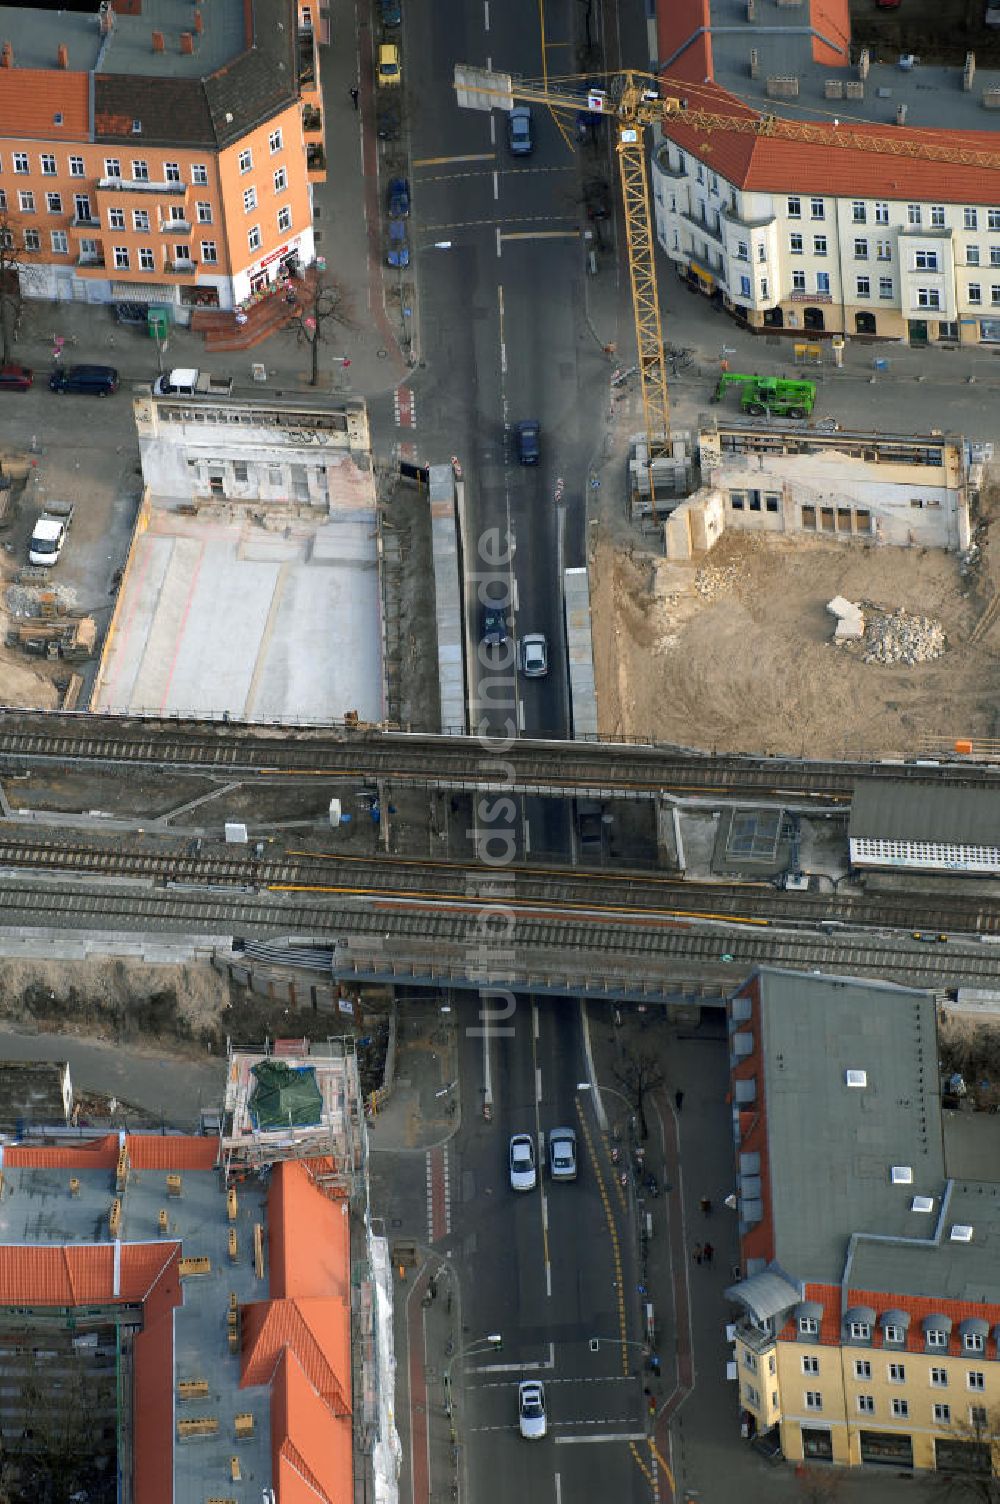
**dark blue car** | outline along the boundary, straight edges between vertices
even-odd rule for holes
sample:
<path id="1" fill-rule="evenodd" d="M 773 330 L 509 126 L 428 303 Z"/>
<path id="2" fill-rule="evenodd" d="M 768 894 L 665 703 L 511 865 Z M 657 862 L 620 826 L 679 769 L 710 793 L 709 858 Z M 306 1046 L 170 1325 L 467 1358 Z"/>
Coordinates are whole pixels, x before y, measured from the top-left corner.
<path id="1" fill-rule="evenodd" d="M 388 206 L 390 219 L 408 218 L 410 211 L 410 193 L 408 180 L 404 178 L 392 178 L 388 186 Z"/>

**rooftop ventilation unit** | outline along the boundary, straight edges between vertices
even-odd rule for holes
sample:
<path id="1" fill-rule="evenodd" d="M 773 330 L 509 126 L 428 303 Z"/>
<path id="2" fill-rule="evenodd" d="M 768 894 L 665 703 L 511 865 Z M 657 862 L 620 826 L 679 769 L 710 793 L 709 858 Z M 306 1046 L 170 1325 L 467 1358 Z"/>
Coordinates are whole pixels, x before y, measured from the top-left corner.
<path id="1" fill-rule="evenodd" d="M 913 1180 L 913 1172 L 911 1167 L 902 1165 L 891 1166 L 891 1179 L 893 1184 L 902 1185 L 912 1184 Z"/>
<path id="2" fill-rule="evenodd" d="M 859 1069 L 846 1069 L 846 1086 L 853 1088 L 865 1088 L 867 1085 L 867 1071 Z"/>
<path id="3" fill-rule="evenodd" d="M 973 1226 L 964 1224 L 954 1224 L 950 1230 L 950 1240 L 954 1242 L 971 1243 L 973 1236 Z"/>
<path id="4" fill-rule="evenodd" d="M 917 1213 L 923 1213 L 927 1214 L 932 1212 L 934 1203 L 933 1198 L 924 1196 L 916 1196 L 912 1198 L 911 1207 L 911 1211 Z"/>

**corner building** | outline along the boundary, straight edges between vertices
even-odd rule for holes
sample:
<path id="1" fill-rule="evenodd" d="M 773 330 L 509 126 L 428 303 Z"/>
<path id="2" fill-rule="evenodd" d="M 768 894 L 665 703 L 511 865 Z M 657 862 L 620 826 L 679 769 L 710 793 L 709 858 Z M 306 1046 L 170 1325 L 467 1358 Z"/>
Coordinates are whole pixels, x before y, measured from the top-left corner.
<path id="1" fill-rule="evenodd" d="M 741 1264 L 728 1295 L 740 1312 L 732 1330 L 743 1435 L 767 1438 L 788 1459 L 924 1470 L 988 1469 L 1000 1392 L 1000 1301 L 995 1274 L 1000 1215 L 996 1117 L 941 1112 L 935 1007 L 932 994 L 853 980 L 760 970 L 729 1002 L 731 1089 Z"/>
<path id="2" fill-rule="evenodd" d="M 232 310 L 291 270 L 314 261 L 312 183 L 325 177 L 322 102 L 312 9 L 298 10 L 294 0 L 159 1 L 144 14 L 142 0 L 96 0 L 92 12 L 0 6 L 0 206 L 22 266 L 20 277 L 25 296 L 58 300 L 167 306 L 174 322 L 187 324 L 196 308 Z"/>

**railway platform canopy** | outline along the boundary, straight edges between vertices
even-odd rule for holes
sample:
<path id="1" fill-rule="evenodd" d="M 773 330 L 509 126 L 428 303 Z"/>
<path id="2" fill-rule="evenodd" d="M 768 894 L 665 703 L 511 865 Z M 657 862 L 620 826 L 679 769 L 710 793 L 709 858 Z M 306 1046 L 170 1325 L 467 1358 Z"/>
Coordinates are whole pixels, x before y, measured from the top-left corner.
<path id="1" fill-rule="evenodd" d="M 943 787 L 930 782 L 861 778 L 853 792 L 849 830 L 850 861 L 854 867 L 1000 877 L 1000 801 L 984 787 Z"/>

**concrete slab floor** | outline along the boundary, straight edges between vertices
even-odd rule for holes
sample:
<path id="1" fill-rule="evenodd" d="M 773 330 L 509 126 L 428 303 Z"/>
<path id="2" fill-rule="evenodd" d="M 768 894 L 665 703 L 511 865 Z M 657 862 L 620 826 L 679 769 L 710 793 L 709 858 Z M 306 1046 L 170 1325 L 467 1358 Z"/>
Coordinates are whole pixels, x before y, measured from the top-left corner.
<path id="1" fill-rule="evenodd" d="M 94 709 L 217 715 L 283 721 L 336 719 L 355 709 L 363 720 L 380 720 L 383 712 L 379 583 L 371 518 L 313 522 L 292 519 L 280 532 L 259 526 L 249 519 L 192 518 L 155 506 L 137 543 L 116 622 L 105 653 L 94 701 Z"/>

